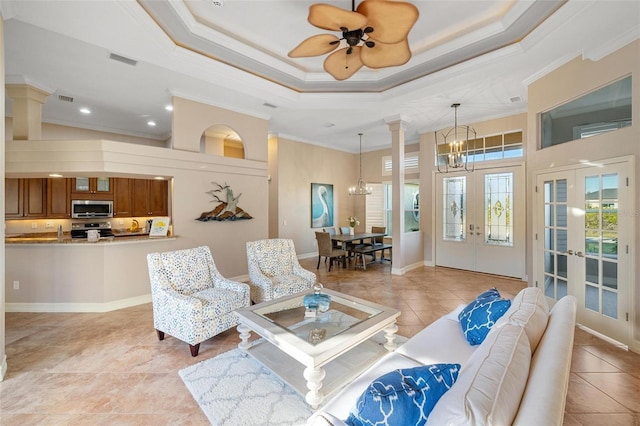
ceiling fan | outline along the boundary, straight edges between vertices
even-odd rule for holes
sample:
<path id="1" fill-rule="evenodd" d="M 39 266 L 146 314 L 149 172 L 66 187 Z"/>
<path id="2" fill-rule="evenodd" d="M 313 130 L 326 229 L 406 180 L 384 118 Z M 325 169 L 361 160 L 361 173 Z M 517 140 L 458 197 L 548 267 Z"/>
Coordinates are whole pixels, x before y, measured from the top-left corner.
<path id="1" fill-rule="evenodd" d="M 376 69 L 406 64 L 411 57 L 407 36 L 419 16 L 418 9 L 412 4 L 398 1 L 380 0 L 364 0 L 355 10 L 355 0 L 352 0 L 352 12 L 327 4 L 314 4 L 310 6 L 308 20 L 313 25 L 322 29 L 342 32 L 342 38 L 329 34 L 322 34 L 309 37 L 288 53 L 289 58 L 318 56 L 334 51 L 324 60 L 324 69 L 337 80 L 344 80 L 350 77 L 363 66 Z"/>

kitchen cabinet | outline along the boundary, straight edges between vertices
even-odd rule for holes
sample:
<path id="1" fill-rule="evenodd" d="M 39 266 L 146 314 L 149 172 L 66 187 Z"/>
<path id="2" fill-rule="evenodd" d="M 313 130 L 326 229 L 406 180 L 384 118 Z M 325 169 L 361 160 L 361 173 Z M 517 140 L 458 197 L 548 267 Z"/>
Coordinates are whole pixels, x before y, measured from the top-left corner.
<path id="1" fill-rule="evenodd" d="M 14 178 L 5 178 L 5 218 L 16 218 L 23 217 L 24 205 L 24 194 L 23 190 L 22 179 Z"/>
<path id="2" fill-rule="evenodd" d="M 71 215 L 71 191 L 72 179 L 62 178 L 49 178 L 47 181 L 47 218 L 69 218 Z"/>
<path id="3" fill-rule="evenodd" d="M 21 179 L 15 178 L 5 179 L 5 218 L 37 218 L 46 217 L 47 213 L 46 207 L 47 187 L 47 179 L 43 178 L 25 178 Z"/>
<path id="4" fill-rule="evenodd" d="M 85 177 L 72 178 L 72 199 L 106 200 L 113 200 L 113 178 L 103 177 L 93 177 L 89 178 Z"/>
<path id="5" fill-rule="evenodd" d="M 131 179 L 132 209 L 133 216 L 168 216 L 168 181 L 164 180 Z"/>
<path id="6" fill-rule="evenodd" d="M 128 217 L 132 216 L 132 205 L 131 182 L 134 179 L 122 178 L 113 178 L 113 209 L 114 217 Z"/>

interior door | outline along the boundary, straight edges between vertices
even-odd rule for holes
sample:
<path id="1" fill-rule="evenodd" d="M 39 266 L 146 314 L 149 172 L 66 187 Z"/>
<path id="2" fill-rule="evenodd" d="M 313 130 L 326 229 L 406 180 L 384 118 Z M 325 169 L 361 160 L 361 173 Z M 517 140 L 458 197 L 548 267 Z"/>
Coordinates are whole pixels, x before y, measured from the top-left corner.
<path id="1" fill-rule="evenodd" d="M 437 174 L 436 184 L 438 189 L 436 199 L 436 265 L 506 276 L 524 278 L 525 274 L 524 250 L 525 246 L 525 191 L 523 165 L 477 170 L 471 173 L 449 174 Z"/>
<path id="2" fill-rule="evenodd" d="M 560 172 L 540 174 L 537 179 L 538 194 L 535 210 L 540 213 L 536 226 L 537 231 L 536 260 L 536 283 L 542 282 L 546 296 L 556 300 L 567 294 L 575 295 L 578 301 L 577 322 L 620 343 L 628 344 L 629 338 L 629 304 L 631 284 L 631 258 L 629 253 L 633 228 L 631 216 L 619 213 L 632 210 L 632 194 L 628 179 L 630 175 L 630 160 L 596 167 L 583 167 Z"/>

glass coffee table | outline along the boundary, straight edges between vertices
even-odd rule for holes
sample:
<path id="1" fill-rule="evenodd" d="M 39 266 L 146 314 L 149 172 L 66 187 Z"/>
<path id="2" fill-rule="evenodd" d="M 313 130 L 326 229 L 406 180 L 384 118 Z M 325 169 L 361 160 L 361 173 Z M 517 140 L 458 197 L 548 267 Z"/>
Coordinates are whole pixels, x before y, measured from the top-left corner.
<path id="1" fill-rule="evenodd" d="M 328 396 L 352 380 L 386 353 L 396 348 L 395 337 L 398 328 L 395 323 L 400 314 L 399 310 L 387 307 L 328 289 L 322 289 L 322 293 L 331 296 L 329 311 L 307 310 L 304 305 L 304 295 L 313 294 L 313 290 L 284 297 L 237 310 L 239 321 L 238 329 L 241 340 L 239 347 L 243 352 L 251 355 L 304 396 L 307 403 L 314 409 Z M 253 342 L 248 342 L 252 331 L 264 338 Z"/>

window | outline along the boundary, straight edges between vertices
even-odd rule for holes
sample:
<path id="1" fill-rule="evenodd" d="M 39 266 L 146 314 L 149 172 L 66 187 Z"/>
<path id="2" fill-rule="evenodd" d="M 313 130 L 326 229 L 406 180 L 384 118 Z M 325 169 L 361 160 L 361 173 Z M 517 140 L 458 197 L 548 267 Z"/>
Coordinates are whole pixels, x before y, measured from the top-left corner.
<path id="1" fill-rule="evenodd" d="M 388 235 L 392 234 L 392 183 L 385 183 L 383 184 L 369 184 L 372 188 L 372 193 L 366 197 L 366 228 L 369 232 L 372 226 L 385 226 Z M 419 184 L 411 182 L 412 183 L 405 183 L 405 194 L 403 206 L 405 222 L 405 232 L 415 232 L 420 230 L 420 207 Z"/>
<path id="2" fill-rule="evenodd" d="M 631 100 L 632 80 L 630 76 L 625 78 L 544 113 L 540 115 L 542 131 L 541 148 L 546 148 L 574 140 L 584 139 L 599 134 L 615 130 L 632 125 L 632 104 Z"/>
<path id="3" fill-rule="evenodd" d="M 419 152 L 412 152 L 410 153 L 405 153 L 404 166 L 405 174 L 410 173 L 419 173 Z M 392 156 L 382 156 L 382 176 L 390 176 L 392 173 Z"/>

